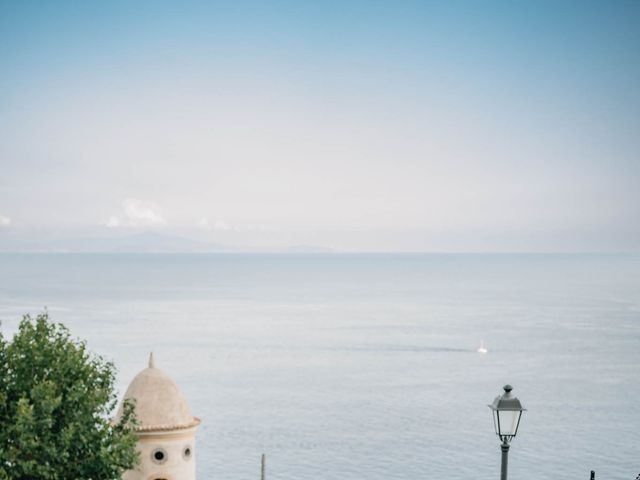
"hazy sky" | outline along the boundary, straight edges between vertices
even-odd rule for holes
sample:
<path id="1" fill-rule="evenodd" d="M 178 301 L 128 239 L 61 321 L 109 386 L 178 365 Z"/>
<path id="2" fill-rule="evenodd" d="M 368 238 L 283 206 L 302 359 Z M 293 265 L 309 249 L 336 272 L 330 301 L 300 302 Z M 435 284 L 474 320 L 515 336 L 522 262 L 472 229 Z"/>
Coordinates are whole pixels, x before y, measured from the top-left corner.
<path id="1" fill-rule="evenodd" d="M 0 235 L 117 235 L 150 230 L 254 247 L 305 244 L 353 250 L 640 250 L 640 1 L 429 2 L 231 1 L 24 2 L 0 1 Z"/>

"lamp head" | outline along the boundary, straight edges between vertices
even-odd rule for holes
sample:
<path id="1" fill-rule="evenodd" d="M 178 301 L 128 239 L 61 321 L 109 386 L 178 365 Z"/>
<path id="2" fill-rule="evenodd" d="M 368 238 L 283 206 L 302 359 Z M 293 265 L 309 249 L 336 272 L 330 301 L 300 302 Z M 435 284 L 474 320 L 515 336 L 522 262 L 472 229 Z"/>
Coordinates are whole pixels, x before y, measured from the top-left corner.
<path id="1" fill-rule="evenodd" d="M 516 436 L 522 413 L 525 410 L 518 398 L 511 393 L 514 388 L 510 385 L 505 385 L 503 394 L 496 397 L 492 404 L 488 405 L 493 414 L 495 432 L 504 443 L 509 443 L 512 438 Z"/>

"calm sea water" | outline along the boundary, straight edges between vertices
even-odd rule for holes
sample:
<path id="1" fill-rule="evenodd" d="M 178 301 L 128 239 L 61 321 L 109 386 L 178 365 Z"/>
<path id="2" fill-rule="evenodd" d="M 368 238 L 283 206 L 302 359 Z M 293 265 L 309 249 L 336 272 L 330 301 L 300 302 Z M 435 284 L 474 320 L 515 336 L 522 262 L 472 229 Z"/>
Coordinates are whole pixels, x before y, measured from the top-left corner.
<path id="1" fill-rule="evenodd" d="M 21 314 L 40 312 L 46 305 L 53 319 L 66 323 L 77 336 L 87 339 L 92 349 L 117 363 L 121 393 L 135 373 L 145 367 L 149 350 L 155 351 L 157 365 L 177 380 L 195 413 L 204 420 L 198 436 L 197 457 L 199 479 L 259 479 L 260 453 L 266 453 L 268 479 L 357 479 L 498 478 L 500 453 L 487 404 L 510 382 L 527 410 L 510 453 L 510 479 L 567 478 L 586 479 L 593 468 L 601 479 L 634 479 L 640 471 L 640 255 L 18 255 L 0 254 L 0 317 L 5 335 L 14 331 Z M 481 339 L 490 351 L 485 356 L 476 352 Z"/>

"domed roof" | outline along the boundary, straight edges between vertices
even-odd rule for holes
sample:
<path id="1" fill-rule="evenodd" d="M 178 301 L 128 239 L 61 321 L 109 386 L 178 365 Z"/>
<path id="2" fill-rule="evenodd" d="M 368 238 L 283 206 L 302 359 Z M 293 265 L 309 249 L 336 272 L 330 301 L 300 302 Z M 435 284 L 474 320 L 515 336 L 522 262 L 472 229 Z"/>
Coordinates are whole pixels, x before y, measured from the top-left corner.
<path id="1" fill-rule="evenodd" d="M 162 431 L 184 429 L 193 427 L 199 424 L 200 420 L 192 415 L 186 400 L 181 393 L 176 383 L 167 375 L 155 367 L 153 353 L 149 359 L 149 366 L 134 377 L 125 394 L 124 399 L 134 400 L 136 414 L 139 424 L 136 430 L 141 432 L 150 431 Z M 122 417 L 122 404 L 117 415 L 118 419 Z"/>

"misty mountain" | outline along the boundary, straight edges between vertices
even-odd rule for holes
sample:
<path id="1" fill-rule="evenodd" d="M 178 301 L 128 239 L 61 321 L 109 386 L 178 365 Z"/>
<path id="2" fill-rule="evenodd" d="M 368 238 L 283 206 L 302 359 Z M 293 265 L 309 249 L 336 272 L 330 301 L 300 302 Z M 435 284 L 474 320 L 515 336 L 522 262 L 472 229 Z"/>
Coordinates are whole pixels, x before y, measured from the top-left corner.
<path id="1" fill-rule="evenodd" d="M 15 234 L 0 236 L 0 252 L 52 252 L 87 253 L 207 253 L 236 251 L 233 248 L 205 241 L 170 235 L 166 235 L 153 232 L 144 232 L 138 234 L 122 236 L 106 237 L 64 237 L 44 235 L 40 236 L 28 236 Z"/>

